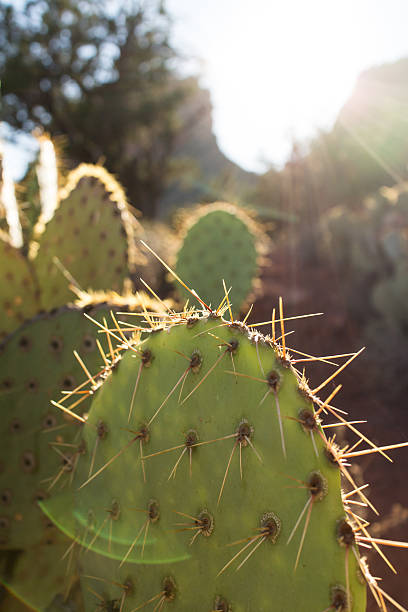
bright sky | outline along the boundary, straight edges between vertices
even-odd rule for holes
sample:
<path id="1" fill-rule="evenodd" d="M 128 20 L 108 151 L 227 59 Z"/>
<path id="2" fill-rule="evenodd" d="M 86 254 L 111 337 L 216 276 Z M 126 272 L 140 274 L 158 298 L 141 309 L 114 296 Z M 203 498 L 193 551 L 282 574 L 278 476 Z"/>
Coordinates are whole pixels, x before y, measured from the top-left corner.
<path id="1" fill-rule="evenodd" d="M 287 159 L 293 138 L 305 139 L 313 135 L 318 128 L 331 126 L 343 104 L 351 94 L 358 74 L 366 68 L 408 56 L 408 0 L 264 0 L 167 0 L 167 5 L 174 17 L 174 44 L 188 57 L 195 55 L 202 58 L 202 84 L 209 88 L 214 106 L 214 127 L 219 146 L 227 156 L 247 169 L 262 171 L 265 167 L 261 160 L 280 165 Z"/>
<path id="2" fill-rule="evenodd" d="M 294 138 L 303 140 L 313 136 L 317 129 L 331 126 L 340 109 L 351 93 L 357 77 L 363 69 L 408 55 L 408 0 L 267 0 L 167 0 L 167 5 L 174 18 L 173 44 L 187 57 L 184 73 L 201 71 L 203 85 L 209 88 L 214 108 L 214 130 L 220 147 L 228 157 L 247 169 L 261 172 L 266 169 L 262 160 L 278 165 L 286 160 Z M 14 164 L 16 179 L 22 171 Z M 30 157 L 30 143 L 27 139 L 25 147 Z M 200 63 L 192 58 L 202 58 Z"/>

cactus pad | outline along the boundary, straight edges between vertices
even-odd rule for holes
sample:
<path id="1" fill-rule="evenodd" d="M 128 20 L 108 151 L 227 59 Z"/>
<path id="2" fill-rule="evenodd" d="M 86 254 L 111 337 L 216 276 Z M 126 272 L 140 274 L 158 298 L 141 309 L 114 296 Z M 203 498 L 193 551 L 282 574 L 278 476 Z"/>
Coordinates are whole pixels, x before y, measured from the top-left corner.
<path id="1" fill-rule="evenodd" d="M 259 283 L 257 279 L 260 249 L 265 239 L 254 221 L 238 208 L 230 204 L 216 202 L 215 204 L 201 206 L 190 218 L 182 233 L 182 244 L 178 252 L 175 267 L 177 274 L 212 306 L 216 308 L 224 296 L 223 278 L 228 288 L 232 286 L 233 301 L 232 306 L 235 313 L 239 313 Z M 177 285 L 177 291 L 182 299 L 187 299 L 190 295 Z"/>
<path id="2" fill-rule="evenodd" d="M 47 309 L 72 301 L 73 295 L 69 287 L 69 278 L 83 289 L 108 289 L 121 291 L 129 272 L 142 259 L 134 244 L 134 233 L 139 224 L 129 210 L 123 191 L 114 178 L 101 167 L 83 164 L 69 175 L 66 187 L 61 194 L 61 200 L 54 216 L 46 225 L 39 223 L 36 230 L 39 244 L 37 254 L 33 244 L 30 249 L 30 255 L 33 261 L 42 290 L 41 300 Z M 66 270 L 66 278 L 61 271 Z"/>
<path id="3" fill-rule="evenodd" d="M 79 436 L 81 423 L 51 405 L 50 401 L 55 398 L 60 389 L 72 390 L 83 380 L 84 374 L 81 366 L 73 355 L 74 348 L 93 371 L 98 371 L 103 363 L 95 341 L 97 329 L 84 315 L 81 309 L 67 307 L 52 313 L 41 315 L 23 325 L 2 344 L 0 352 L 0 402 L 2 437 L 3 442 L 0 453 L 1 479 L 0 502 L 0 548 L 21 549 L 31 544 L 46 528 L 43 514 L 37 507 L 37 502 L 49 495 L 70 479 L 72 468 L 80 453 Z M 101 321 L 109 315 L 109 305 L 98 308 L 88 307 L 87 311 Z M 78 407 L 80 413 L 90 407 L 86 398 Z M 98 338 L 104 348 L 109 351 L 105 336 Z M 78 394 L 75 400 L 85 397 Z"/>
<path id="4" fill-rule="evenodd" d="M 365 594 L 354 532 L 347 518 L 348 502 L 341 494 L 340 479 L 342 468 L 321 426 L 312 402 L 321 407 L 291 363 L 286 351 L 269 338 L 249 331 L 242 323 L 231 323 L 213 314 L 200 317 L 180 316 L 123 351 L 95 397 L 82 435 L 85 451 L 76 465 L 71 496 L 74 517 L 61 513 L 62 503 L 47 499 L 41 504 L 71 538 L 79 537 L 88 552 L 83 555 L 82 579 L 98 596 L 89 599 L 86 610 L 92 611 L 97 603 L 103 609 L 129 611 L 149 606 L 184 611 L 232 610 L 238 612 L 305 610 L 309 612 L 328 610 L 361 612 L 365 610 Z"/>
<path id="5" fill-rule="evenodd" d="M 7 334 L 20 325 L 25 319 L 30 318 L 35 315 L 39 307 L 35 283 L 29 264 L 20 251 L 12 246 L 3 234 L 0 237 L 0 342 Z"/>

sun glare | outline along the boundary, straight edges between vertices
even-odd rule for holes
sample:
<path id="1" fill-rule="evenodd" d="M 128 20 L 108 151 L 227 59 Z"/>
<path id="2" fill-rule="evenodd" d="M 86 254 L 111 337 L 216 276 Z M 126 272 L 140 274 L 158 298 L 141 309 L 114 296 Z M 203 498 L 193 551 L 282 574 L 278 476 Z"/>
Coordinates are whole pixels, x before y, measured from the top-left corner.
<path id="1" fill-rule="evenodd" d="M 245 167 L 261 170 L 263 166 L 255 160 L 263 158 L 281 164 L 288 156 L 293 139 L 303 139 L 311 136 L 318 128 L 330 126 L 344 103 L 350 95 L 359 73 L 374 64 L 393 60 L 408 53 L 408 45 L 402 29 L 408 15 L 408 5 L 395 0 L 385 3 L 373 3 L 367 0 L 341 0 L 304 2 L 303 0 L 287 0 L 280 2 L 269 0 L 254 0 L 250 3 L 245 0 L 208 0 L 205 7 L 193 11 L 184 0 L 172 0 L 169 4 L 176 17 L 177 36 L 204 59 L 204 84 L 211 90 L 214 107 L 214 126 L 220 146 L 227 155 Z"/>

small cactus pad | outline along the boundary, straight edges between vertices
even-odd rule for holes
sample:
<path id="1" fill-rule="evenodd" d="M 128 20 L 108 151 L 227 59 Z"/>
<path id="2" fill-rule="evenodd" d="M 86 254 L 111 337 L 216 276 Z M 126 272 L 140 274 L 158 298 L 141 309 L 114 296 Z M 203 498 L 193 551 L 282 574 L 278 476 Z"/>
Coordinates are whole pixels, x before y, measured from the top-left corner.
<path id="1" fill-rule="evenodd" d="M 79 440 L 81 423 L 50 404 L 62 389 L 71 391 L 86 378 L 82 367 L 73 354 L 74 349 L 93 372 L 97 372 L 105 365 L 96 343 L 98 335 L 96 326 L 84 316 L 84 310 L 72 307 L 66 307 L 52 313 L 40 315 L 24 324 L 0 346 L 0 403 L 2 442 L 0 453 L 1 484 L 0 489 L 0 548 L 18 549 L 25 548 L 45 530 L 47 522 L 36 503 L 45 498 L 70 480 L 73 466 L 82 450 Z M 109 317 L 109 305 L 98 307 L 88 307 L 86 311 L 100 322 Z M 80 393 L 74 396 L 76 402 L 80 401 L 76 410 L 80 414 L 89 408 L 89 399 Z M 105 334 L 99 336 L 99 342 L 108 355 L 109 349 Z"/>
<path id="2" fill-rule="evenodd" d="M 213 313 L 199 316 L 180 315 L 124 348 L 93 400 L 87 423 L 82 430 L 84 452 L 75 469 L 71 496 L 76 524 L 73 528 L 72 516 L 55 516 L 56 522 L 73 538 L 79 538 L 88 552 L 83 555 L 82 579 L 97 595 L 88 596 L 87 612 L 99 608 L 127 612 L 150 606 L 153 610 L 208 611 L 258 612 L 262 610 L 320 612 L 364 612 L 367 592 L 361 579 L 360 562 L 353 528 L 346 518 L 349 508 L 340 488 L 342 466 L 322 428 L 311 398 L 320 405 L 294 367 L 284 347 L 236 322 L 232 323 Z M 41 503 L 52 516 L 53 499 Z"/>
<path id="3" fill-rule="evenodd" d="M 175 269 L 179 276 L 211 305 L 216 308 L 225 295 L 222 281 L 224 280 L 228 288 L 232 286 L 233 301 L 232 306 L 234 313 L 239 313 L 258 283 L 257 279 L 258 273 L 259 248 L 264 240 L 261 232 L 253 220 L 237 207 L 230 204 L 218 202 L 200 207 L 191 217 L 182 233 L 182 244 L 177 254 Z M 179 284 L 176 289 L 180 297 L 184 300 L 191 296 Z"/>
<path id="4" fill-rule="evenodd" d="M 46 225 L 39 223 L 36 231 L 39 244 L 38 253 L 32 244 L 30 252 L 42 290 L 41 299 L 45 308 L 52 308 L 73 300 L 73 294 L 69 287 L 69 280 L 84 290 L 91 289 L 109 289 L 121 292 L 125 278 L 133 268 L 142 259 L 134 244 L 134 232 L 139 224 L 130 212 L 122 189 L 112 176 L 100 167 L 83 164 L 69 175 L 66 187 L 61 194 L 61 200 L 54 216 Z"/>
<path id="5" fill-rule="evenodd" d="M 20 251 L 12 246 L 2 233 L 0 237 L 0 342 L 9 333 L 19 326 L 25 319 L 30 318 L 35 315 L 39 308 L 35 284 L 30 268 L 29 264 Z"/>

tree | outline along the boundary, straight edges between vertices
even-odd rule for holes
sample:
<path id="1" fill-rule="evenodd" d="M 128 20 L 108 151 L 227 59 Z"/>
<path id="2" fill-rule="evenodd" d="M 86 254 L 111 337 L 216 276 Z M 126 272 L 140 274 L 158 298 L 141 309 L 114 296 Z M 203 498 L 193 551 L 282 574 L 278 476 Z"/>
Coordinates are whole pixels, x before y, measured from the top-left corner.
<path id="1" fill-rule="evenodd" d="M 175 170 L 171 155 L 181 126 L 177 110 L 192 86 L 177 78 L 174 66 L 178 56 L 169 43 L 170 20 L 162 2 L 137 0 L 112 4 L 105 0 L 26 0 L 23 7 L 11 6 L 4 0 L 0 0 L 0 69 L 3 91 L 2 110 L 3 120 L 19 130 L 30 131 L 37 126 L 44 126 L 51 136 L 66 135 L 66 154 L 72 162 L 103 162 L 110 171 L 116 174 L 126 188 L 131 201 L 148 216 L 155 216 L 157 203 L 168 181 L 173 177 Z"/>

